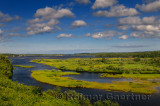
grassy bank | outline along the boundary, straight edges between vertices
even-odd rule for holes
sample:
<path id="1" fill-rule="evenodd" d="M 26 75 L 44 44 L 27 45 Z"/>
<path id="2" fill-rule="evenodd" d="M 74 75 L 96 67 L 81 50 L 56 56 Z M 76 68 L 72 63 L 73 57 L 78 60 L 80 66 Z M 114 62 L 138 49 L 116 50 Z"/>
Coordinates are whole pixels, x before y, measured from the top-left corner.
<path id="1" fill-rule="evenodd" d="M 0 105 L 3 106 L 42 106 L 91 106 L 90 101 L 86 99 L 80 100 L 82 99 L 73 98 L 75 99 L 68 99 L 67 96 L 69 94 L 73 94 L 73 96 L 75 96 L 80 95 L 80 94 L 70 90 L 66 91 L 63 94 L 60 89 L 50 90 L 49 90 L 46 92 L 42 92 L 42 91 L 41 87 L 26 86 L 26 85 L 11 81 L 12 80 L 8 78 L 12 76 L 12 72 L 13 68 L 11 63 L 6 57 L 2 56 L 0 56 Z M 97 102 L 92 105 L 98 106 L 97 105 L 97 104 L 100 106 L 119 106 L 117 105 L 119 104 L 108 101 L 103 101 L 105 102 Z M 61 94 L 62 96 L 62 98 L 57 98 L 57 94 L 58 95 Z"/>
<path id="2" fill-rule="evenodd" d="M 15 67 L 28 68 L 33 68 L 35 66 L 31 66 L 19 65 L 12 65 Z"/>
<path id="3" fill-rule="evenodd" d="M 140 79 L 144 80 L 142 79 L 146 80 L 150 79 L 154 80 L 157 79 L 158 80 L 159 79 L 160 81 L 160 74 L 114 74 L 116 75 L 104 73 L 100 75 L 102 76 L 100 77 L 104 77 L 117 78 L 129 78 L 136 79 Z"/>
<path id="4" fill-rule="evenodd" d="M 151 94 L 156 92 L 156 90 L 157 89 L 153 88 L 159 85 L 160 85 L 160 83 L 155 83 L 145 80 L 134 80 L 133 82 L 129 82 L 121 81 L 123 82 L 117 81 L 112 82 L 114 83 L 105 83 L 91 82 L 87 81 L 77 80 L 67 77 L 62 77 L 63 75 L 67 75 L 74 74 L 76 73 L 65 72 L 53 70 L 43 70 L 41 71 L 33 71 L 32 73 L 32 77 L 36 79 L 36 80 L 41 82 L 50 84 L 65 87 L 76 87 L 89 88 L 93 88 L 107 90 L 113 90 L 118 91 L 131 92 L 147 94 Z"/>

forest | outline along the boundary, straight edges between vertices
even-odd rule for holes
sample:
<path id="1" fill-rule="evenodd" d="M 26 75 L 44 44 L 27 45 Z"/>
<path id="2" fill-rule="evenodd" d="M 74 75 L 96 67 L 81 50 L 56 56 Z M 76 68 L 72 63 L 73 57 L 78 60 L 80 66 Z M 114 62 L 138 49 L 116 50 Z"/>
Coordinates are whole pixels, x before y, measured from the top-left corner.
<path id="1" fill-rule="evenodd" d="M 118 53 L 113 52 L 109 53 L 110 52 L 106 53 L 88 53 L 74 54 L 76 56 L 88 56 L 103 57 L 108 57 L 115 58 L 119 57 L 123 58 L 136 57 L 143 58 L 147 58 L 160 57 L 160 51 L 147 51 L 145 52 L 118 52 L 120 53 L 116 52 Z"/>

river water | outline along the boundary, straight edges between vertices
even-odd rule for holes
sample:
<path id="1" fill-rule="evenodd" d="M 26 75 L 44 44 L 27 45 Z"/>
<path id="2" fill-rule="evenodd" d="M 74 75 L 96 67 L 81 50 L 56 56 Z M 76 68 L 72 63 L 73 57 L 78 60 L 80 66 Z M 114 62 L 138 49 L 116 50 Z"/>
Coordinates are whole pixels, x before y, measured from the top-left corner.
<path id="1" fill-rule="evenodd" d="M 134 93 L 127 92 L 129 93 L 124 92 L 114 91 L 108 91 L 96 89 L 80 88 L 69 88 L 61 87 L 61 88 L 63 92 L 69 89 L 71 90 L 75 90 L 76 92 L 81 93 L 87 97 L 92 101 L 90 102 L 94 102 L 98 100 L 103 100 L 107 99 L 113 101 L 117 101 L 120 105 L 125 106 L 160 106 L 160 102 L 159 97 L 160 99 L 160 93 L 156 93 L 151 95 L 146 95 Z M 52 56 L 46 57 L 40 56 L 42 57 L 34 56 L 36 57 L 29 56 L 31 57 L 14 57 L 10 58 L 12 62 L 13 65 L 28 65 L 35 66 L 32 68 L 27 68 L 15 67 L 17 68 L 13 71 L 13 75 L 12 80 L 17 82 L 22 83 L 26 85 L 36 86 L 40 86 L 45 91 L 49 89 L 54 89 L 56 86 L 51 85 L 43 83 L 37 81 L 31 77 L 31 71 L 36 70 L 42 70 L 47 69 L 49 70 L 56 69 L 56 68 L 41 64 L 30 62 L 33 59 L 58 59 L 77 58 L 87 58 L 83 56 L 79 57 L 73 56 Z M 99 73 L 95 73 L 81 72 L 80 75 L 70 75 L 68 76 L 73 78 L 73 79 L 89 81 L 94 81 L 98 82 L 103 83 L 103 82 L 112 83 L 112 81 L 131 81 L 131 79 L 127 79 L 121 78 L 122 79 L 110 78 L 100 78 L 100 74 Z M 69 71 L 68 69 L 67 71 Z"/>

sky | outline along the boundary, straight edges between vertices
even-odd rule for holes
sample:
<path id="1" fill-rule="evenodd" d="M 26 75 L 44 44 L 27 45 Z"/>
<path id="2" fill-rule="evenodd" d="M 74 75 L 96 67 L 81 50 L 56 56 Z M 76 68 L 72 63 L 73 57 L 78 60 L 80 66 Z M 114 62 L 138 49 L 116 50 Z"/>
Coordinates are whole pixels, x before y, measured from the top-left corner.
<path id="1" fill-rule="evenodd" d="M 61 54 L 84 53 L 107 52 L 128 52 L 151 51 L 160 50 L 160 0 L 0 0 L 0 53 L 28 54 Z"/>

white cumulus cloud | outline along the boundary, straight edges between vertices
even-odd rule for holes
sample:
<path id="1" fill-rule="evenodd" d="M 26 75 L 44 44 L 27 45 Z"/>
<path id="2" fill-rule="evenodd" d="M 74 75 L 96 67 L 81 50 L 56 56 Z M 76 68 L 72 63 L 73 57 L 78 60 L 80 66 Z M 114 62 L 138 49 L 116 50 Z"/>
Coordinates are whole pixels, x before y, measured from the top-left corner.
<path id="1" fill-rule="evenodd" d="M 3 30 L 1 28 L 0 30 L 0 35 L 4 34 L 3 33 Z"/>
<path id="2" fill-rule="evenodd" d="M 27 28 L 26 29 L 28 35 L 40 34 L 48 32 L 48 33 L 54 31 L 52 30 L 56 30 L 59 28 L 55 26 L 60 22 L 58 20 L 52 19 L 48 22 L 46 23 L 36 23 L 32 24 Z"/>
<path id="3" fill-rule="evenodd" d="M 89 37 L 91 37 L 97 39 L 104 38 L 108 40 L 117 35 L 121 35 L 121 33 L 116 31 L 111 31 L 113 30 L 109 31 L 95 33 L 89 34 L 91 33 L 85 34 Z"/>
<path id="4" fill-rule="evenodd" d="M 119 39 L 123 39 L 124 40 L 128 39 L 128 36 L 127 35 L 123 35 L 119 37 Z"/>
<path id="5" fill-rule="evenodd" d="M 90 4 L 92 2 L 89 0 L 74 0 L 80 4 Z"/>
<path id="6" fill-rule="evenodd" d="M 103 10 L 104 11 L 100 10 L 94 13 L 94 15 L 100 17 L 100 16 L 107 17 L 114 17 L 129 16 L 133 16 L 139 14 L 139 12 L 134 8 L 128 8 L 123 5 L 118 5 L 111 7 L 109 11 Z"/>
<path id="7" fill-rule="evenodd" d="M 160 24 L 158 23 L 160 22 L 156 21 L 156 17 L 151 16 L 153 17 L 144 17 L 141 19 L 140 17 L 136 16 L 132 17 L 129 17 L 121 18 L 118 20 L 119 24 L 124 24 L 137 25 L 142 24 L 146 25 L 155 24 Z"/>
<path id="8" fill-rule="evenodd" d="M 58 35 L 57 38 L 61 38 L 66 37 L 64 38 L 69 38 L 73 36 L 72 34 L 63 34 L 65 33 Z"/>
<path id="9" fill-rule="evenodd" d="M 54 19 L 66 17 L 74 17 L 74 14 L 68 9 L 64 9 L 62 8 L 57 10 L 53 8 L 47 7 L 46 8 L 38 9 L 35 14 L 35 17 L 42 17 L 43 20 Z"/>
<path id="10" fill-rule="evenodd" d="M 19 20 L 20 18 L 20 17 L 16 15 L 13 17 L 12 18 L 9 14 L 5 14 L 0 11 L 0 22 L 9 22 L 15 20 Z"/>
<path id="11" fill-rule="evenodd" d="M 148 31 L 153 31 L 160 32 L 160 27 L 159 26 L 149 25 L 133 25 L 133 28 L 137 30 Z"/>
<path id="12" fill-rule="evenodd" d="M 62 29 L 56 25 L 60 22 L 59 21 L 58 19 L 65 17 L 75 17 L 73 13 L 72 14 L 71 10 L 65 8 L 61 8 L 57 9 L 49 7 L 45 7 L 45 8 L 38 9 L 35 14 L 34 17 L 36 18 L 29 20 L 28 21 L 29 25 L 26 29 L 28 35 L 32 35 L 39 34 L 47 33 L 60 30 Z"/>
<path id="13" fill-rule="evenodd" d="M 121 30 L 128 30 L 130 26 L 128 25 L 118 25 L 117 28 Z"/>
<path id="14" fill-rule="evenodd" d="M 85 21 L 81 20 L 77 20 L 75 21 L 71 24 L 71 28 L 77 28 L 82 27 L 87 25 L 87 23 Z"/>
<path id="15" fill-rule="evenodd" d="M 140 9 L 141 11 L 148 12 L 156 11 L 160 10 L 160 0 L 156 0 L 156 1 L 146 4 L 139 5 L 138 3 L 136 6 L 136 8 Z"/>
<path id="16" fill-rule="evenodd" d="M 113 5 L 117 3 L 117 0 L 96 0 L 92 7 L 90 8 L 95 9 L 102 8 L 106 8 Z"/>
<path id="17" fill-rule="evenodd" d="M 138 17 L 124 17 L 126 18 L 121 18 L 117 21 L 119 21 L 119 24 L 141 24 L 141 19 Z"/>
<path id="18" fill-rule="evenodd" d="M 128 17 L 122 18 L 118 20 L 119 24 L 118 23 L 119 27 L 116 28 L 121 29 L 119 28 L 123 29 L 123 26 L 129 26 L 127 27 L 133 29 L 130 31 L 132 31 L 130 35 L 131 37 L 142 38 L 160 38 L 160 28 L 159 23 L 160 25 L 159 17 L 153 17 L 155 16 L 147 17 L 143 17 L 141 18 L 137 16 L 138 17 Z M 120 27 L 121 25 L 122 27 L 122 28 Z M 125 30 L 125 27 L 124 28 Z"/>

